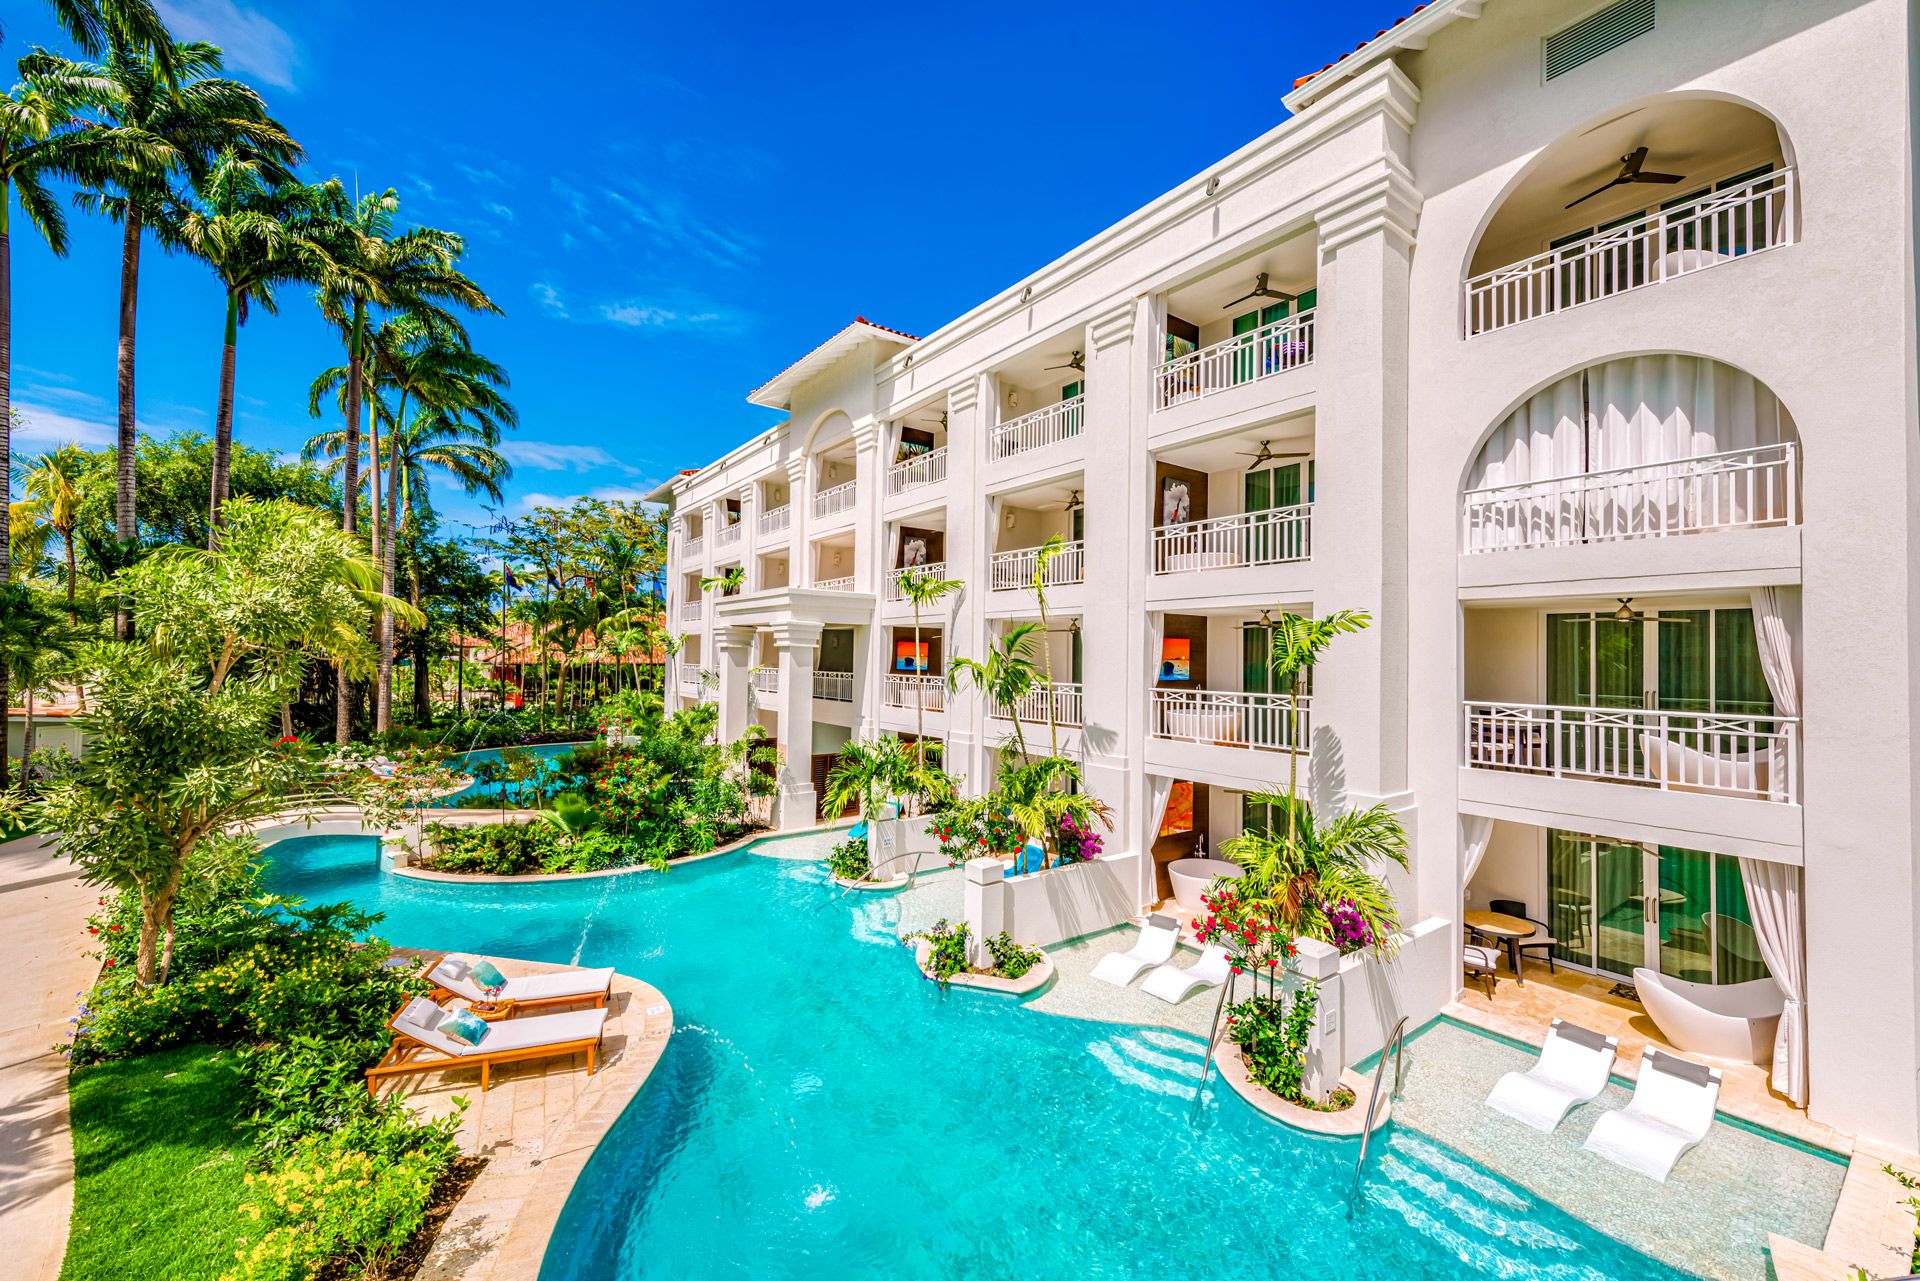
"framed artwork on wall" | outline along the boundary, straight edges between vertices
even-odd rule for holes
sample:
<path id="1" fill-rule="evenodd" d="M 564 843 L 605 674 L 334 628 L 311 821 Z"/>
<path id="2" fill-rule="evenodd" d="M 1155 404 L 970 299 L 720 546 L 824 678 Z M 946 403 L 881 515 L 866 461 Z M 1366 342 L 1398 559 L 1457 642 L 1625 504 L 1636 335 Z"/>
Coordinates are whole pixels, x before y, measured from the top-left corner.
<path id="1" fill-rule="evenodd" d="M 911 640 L 896 640 L 895 645 L 895 670 L 900 672 L 915 673 L 924 673 L 928 670 L 929 642 L 923 641 L 917 643 Z"/>
<path id="2" fill-rule="evenodd" d="M 1191 640 L 1184 638 L 1163 638 L 1158 678 L 1163 681 L 1191 681 Z"/>
<path id="3" fill-rule="evenodd" d="M 1188 480 L 1172 477 L 1164 477 L 1162 483 L 1161 524 L 1166 525 L 1187 523 L 1191 518 L 1191 490 Z"/>

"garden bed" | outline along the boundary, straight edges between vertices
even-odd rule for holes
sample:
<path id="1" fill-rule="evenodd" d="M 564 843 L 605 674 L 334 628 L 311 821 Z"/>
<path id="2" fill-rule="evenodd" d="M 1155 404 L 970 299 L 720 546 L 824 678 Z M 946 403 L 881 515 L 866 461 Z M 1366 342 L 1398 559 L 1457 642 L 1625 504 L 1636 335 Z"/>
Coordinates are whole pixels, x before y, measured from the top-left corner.
<path id="1" fill-rule="evenodd" d="M 1287 1101 L 1249 1079 L 1238 1045 L 1223 1040 L 1215 1050 L 1215 1063 L 1221 1078 L 1242 1098 L 1267 1116 L 1301 1131 L 1335 1137 L 1357 1137 L 1365 1126 L 1368 1103 L 1372 1096 L 1371 1081 L 1350 1069 L 1342 1072 L 1335 1094 L 1336 1101 L 1344 1095 L 1348 1098 L 1347 1106 L 1330 1111 Z M 1373 1128 L 1377 1130 L 1386 1123 L 1391 1111 L 1391 1097 L 1383 1098 L 1375 1111 Z"/>
<path id="2" fill-rule="evenodd" d="M 885 892 L 896 891 L 905 887 L 911 881 L 911 874 L 906 872 L 896 872 L 891 877 L 881 880 L 852 879 L 835 876 L 832 883 L 845 890 L 859 892 Z"/>
<path id="3" fill-rule="evenodd" d="M 1055 972 L 1052 961 L 1044 956 L 1020 978 L 1007 978 L 987 971 L 969 970 L 950 975 L 946 981 L 949 986 L 965 987 L 1023 998 L 1039 991 L 1050 983 Z M 923 976 L 932 981 L 939 981 L 929 968 L 932 946 L 925 940 L 917 940 L 913 943 L 916 964 Z"/>

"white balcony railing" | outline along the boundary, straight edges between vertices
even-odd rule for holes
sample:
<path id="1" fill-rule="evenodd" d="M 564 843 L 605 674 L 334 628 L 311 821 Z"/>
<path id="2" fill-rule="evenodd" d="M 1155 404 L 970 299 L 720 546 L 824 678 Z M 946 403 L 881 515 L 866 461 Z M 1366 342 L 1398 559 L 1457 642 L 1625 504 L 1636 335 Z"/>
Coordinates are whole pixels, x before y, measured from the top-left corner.
<path id="1" fill-rule="evenodd" d="M 1790 442 L 1666 462 L 1605 470 L 1582 475 L 1468 490 L 1464 497 L 1462 550 L 1469 553 L 1684 535 L 1711 531 L 1798 523 L 1796 449 Z"/>
<path id="2" fill-rule="evenodd" d="M 1153 571 L 1156 575 L 1303 561 L 1310 556 L 1311 505 L 1299 505 L 1161 527 L 1154 531 Z"/>
<path id="3" fill-rule="evenodd" d="M 1084 688 L 1081 683 L 1056 681 L 1052 687 L 1053 723 L 1063 727 L 1081 727 L 1084 723 Z M 1048 691 L 1044 682 L 1037 682 L 1033 688 L 1016 703 L 1013 709 L 1023 725 L 1043 727 L 1049 725 L 1048 706 Z M 991 709 L 991 715 L 1009 720 L 1007 709 L 995 703 Z"/>
<path id="4" fill-rule="evenodd" d="M 855 505 L 857 480 L 850 480 L 839 485 L 819 492 L 813 497 L 812 514 L 817 518 L 823 518 L 850 511 Z"/>
<path id="5" fill-rule="evenodd" d="M 1164 362 L 1156 373 L 1157 407 L 1163 409 L 1311 364 L 1314 355 L 1316 311 L 1309 310 L 1299 315 L 1279 320 L 1251 332 L 1231 337 Z"/>
<path id="6" fill-rule="evenodd" d="M 690 673 L 681 675 L 678 682 L 678 689 L 683 698 L 698 700 L 703 688 L 697 673 Z"/>
<path id="7" fill-rule="evenodd" d="M 1039 548 L 1027 548 L 993 554 L 990 565 L 990 581 L 993 590 L 1009 590 L 1031 587 L 1038 561 Z M 1048 563 L 1042 581 L 1044 586 L 1055 586 L 1081 583 L 1084 579 L 1084 541 L 1075 541 L 1064 544 Z"/>
<path id="8" fill-rule="evenodd" d="M 1153 691 L 1152 734 L 1158 738 L 1254 749 L 1304 751 L 1310 740 L 1309 697 L 1299 698 L 1297 717 L 1288 697 L 1279 694 L 1158 688 Z"/>
<path id="9" fill-rule="evenodd" d="M 816 670 L 813 675 L 813 693 L 815 698 L 820 700 L 851 703 L 853 699 L 853 674 L 849 672 Z"/>
<path id="10" fill-rule="evenodd" d="M 992 431 L 992 456 L 996 459 L 1004 459 L 1078 436 L 1083 429 L 1085 398 L 1082 394 L 998 425 Z"/>
<path id="11" fill-rule="evenodd" d="M 715 543 L 716 549 L 725 548 L 738 543 L 741 539 L 744 529 L 744 522 L 736 520 L 730 523 L 722 524 L 715 536 Z"/>
<path id="12" fill-rule="evenodd" d="M 780 691 L 779 671 L 777 667 L 760 666 L 753 669 L 753 688 L 760 693 L 774 694 Z"/>
<path id="13" fill-rule="evenodd" d="M 695 536 L 684 540 L 682 544 L 681 557 L 682 561 L 693 561 L 701 558 L 705 547 L 704 536 Z"/>
<path id="14" fill-rule="evenodd" d="M 885 677 L 884 698 L 887 706 L 928 711 L 945 711 L 946 686 L 942 676 L 890 674 Z"/>
<path id="15" fill-rule="evenodd" d="M 680 606 L 679 616 L 682 623 L 697 624 L 702 620 L 703 612 L 703 604 L 698 601 L 689 601 Z"/>
<path id="16" fill-rule="evenodd" d="M 820 580 L 815 585 L 816 590 L 851 592 L 855 590 L 855 579 L 851 576 Z"/>
<path id="17" fill-rule="evenodd" d="M 947 476 L 947 447 L 942 447 L 895 464 L 889 469 L 887 487 L 888 494 L 898 494 L 917 487 L 944 481 Z"/>
<path id="18" fill-rule="evenodd" d="M 1473 768 L 1607 781 L 1798 804 L 1798 718 L 1489 702 L 1463 703 L 1463 764 Z"/>
<path id="19" fill-rule="evenodd" d="M 1795 170 L 1784 167 L 1669 210 L 1662 210 L 1580 241 L 1471 277 L 1465 283 L 1465 332 L 1470 337 L 1704 270 L 1743 256 L 1794 242 Z"/>
<path id="20" fill-rule="evenodd" d="M 897 570 L 890 574 L 887 581 L 887 599 L 896 601 L 906 598 L 900 582 L 906 573 L 911 572 L 937 580 L 945 580 L 947 567 L 944 561 Z"/>
<path id="21" fill-rule="evenodd" d="M 758 532 L 762 535 L 770 535 L 784 532 L 790 529 L 791 521 L 791 506 L 784 504 L 761 512 L 758 518 Z"/>

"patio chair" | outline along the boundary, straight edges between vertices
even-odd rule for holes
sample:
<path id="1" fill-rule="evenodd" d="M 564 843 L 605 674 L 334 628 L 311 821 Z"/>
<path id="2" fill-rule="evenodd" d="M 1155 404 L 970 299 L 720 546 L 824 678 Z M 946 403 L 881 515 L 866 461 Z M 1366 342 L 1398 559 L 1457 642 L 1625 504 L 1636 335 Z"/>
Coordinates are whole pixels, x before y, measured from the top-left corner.
<path id="1" fill-rule="evenodd" d="M 1514 1071 L 1504 1074 L 1485 1101 L 1489 1107 L 1545 1133 L 1551 1133 L 1574 1106 L 1592 1101 L 1606 1089 L 1618 1049 L 1618 1040 L 1556 1018 L 1552 1025 L 1537 1062 L 1525 1072 Z"/>
<path id="2" fill-rule="evenodd" d="M 441 1026 L 456 1013 L 419 996 L 402 1007 L 388 1024 L 395 1034 L 391 1048 L 379 1063 L 365 1071 L 368 1094 L 376 1094 L 379 1081 L 390 1077 L 478 1066 L 483 1093 L 490 1087 L 490 1070 L 496 1065 L 586 1054 L 588 1075 L 597 1069 L 598 1050 L 608 1012 L 604 1007 L 488 1023 L 483 1037 L 473 1045 L 450 1036 Z"/>
<path id="3" fill-rule="evenodd" d="M 1172 956 L 1181 935 L 1176 919 L 1160 914 L 1155 914 L 1149 917 L 1131 948 L 1124 952 L 1115 951 L 1102 956 L 1091 972 L 1091 977 L 1124 988 L 1143 970 L 1163 964 Z"/>
<path id="4" fill-rule="evenodd" d="M 1587 1149 L 1627 1169 L 1664 1183 L 1680 1157 L 1706 1137 L 1713 1123 L 1722 1073 L 1707 1066 L 1650 1048 L 1645 1053 L 1633 1097 L 1625 1109 L 1600 1116 L 1584 1145 Z"/>
<path id="5" fill-rule="evenodd" d="M 1488 946 L 1469 942 L 1463 944 L 1463 965 L 1468 977 L 1483 981 L 1490 999 L 1494 996 L 1497 977 L 1498 957 L 1496 950 Z"/>
<path id="6" fill-rule="evenodd" d="M 1490 911 L 1515 917 L 1527 921 L 1536 927 L 1534 933 L 1519 941 L 1518 945 L 1522 953 L 1533 951 L 1544 951 L 1551 973 L 1556 973 L 1554 949 L 1559 945 L 1546 923 L 1529 916 L 1526 902 L 1515 900 L 1489 900 Z"/>
<path id="7" fill-rule="evenodd" d="M 443 1002 L 456 996 L 477 1004 L 509 1005 L 514 1011 L 590 1003 L 597 1007 L 606 1005 L 614 972 L 612 968 L 572 969 L 551 973 L 507 978 L 498 996 L 488 997 L 482 984 L 473 977 L 473 969 L 481 960 L 458 953 L 442 957 L 428 969 L 425 978 L 436 986 L 435 998 Z"/>
<path id="8" fill-rule="evenodd" d="M 1181 968 L 1170 963 L 1161 965 L 1148 975 L 1140 990 L 1169 1003 L 1177 1004 L 1196 990 L 1217 987 L 1226 981 L 1231 969 L 1227 949 L 1219 944 L 1209 944 L 1191 967 Z"/>

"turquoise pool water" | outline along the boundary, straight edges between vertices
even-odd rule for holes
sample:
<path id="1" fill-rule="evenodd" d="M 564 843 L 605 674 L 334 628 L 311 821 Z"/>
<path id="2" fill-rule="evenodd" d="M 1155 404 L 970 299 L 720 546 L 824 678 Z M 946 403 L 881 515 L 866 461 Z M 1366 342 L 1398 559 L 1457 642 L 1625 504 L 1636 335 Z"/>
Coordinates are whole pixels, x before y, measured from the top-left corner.
<path id="1" fill-rule="evenodd" d="M 465 774 L 474 762 L 482 760 L 499 760 L 501 755 L 501 749 L 493 748 L 457 753 L 448 759 L 448 767 Z M 533 744 L 523 749 L 545 761 L 572 751 L 578 744 Z M 457 800 L 472 795 L 498 792 L 498 786 L 490 787 L 476 782 L 439 802 L 443 805 L 451 805 Z"/>
<path id="2" fill-rule="evenodd" d="M 660 1278 L 1027 1278 L 1503 1278 L 1507 1281 L 1649 1281 L 1686 1275 L 1621 1245 L 1440 1143 L 1397 1125 L 1382 1134 L 1360 1215 L 1347 1217 L 1354 1144 L 1306 1138 L 1264 1119 L 1226 1090 L 1210 1088 L 1194 1113 L 1202 1042 L 1175 1032 L 1046 1016 L 1006 998 L 940 990 L 921 979 L 884 926 L 898 899 L 837 895 L 817 862 L 739 854 L 651 874 L 536 885 L 444 885 L 382 875 L 371 839 L 303 836 L 274 846 L 269 888 L 319 901 L 349 900 L 387 915 L 382 932 L 396 943 L 615 967 L 658 985 L 675 1005 L 676 1030 L 656 1073 L 597 1150 L 564 1213 L 541 1273 L 542 1281 Z"/>

